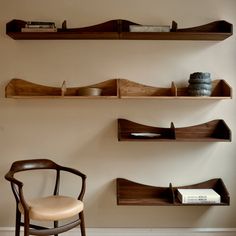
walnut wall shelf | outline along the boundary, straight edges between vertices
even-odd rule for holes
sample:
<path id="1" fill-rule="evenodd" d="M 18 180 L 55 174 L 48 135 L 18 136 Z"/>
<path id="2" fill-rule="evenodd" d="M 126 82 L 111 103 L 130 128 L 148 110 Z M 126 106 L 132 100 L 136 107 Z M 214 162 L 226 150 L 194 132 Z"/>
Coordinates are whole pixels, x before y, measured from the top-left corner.
<path id="1" fill-rule="evenodd" d="M 198 205 L 196 206 L 203 205 L 217 205 L 222 206 L 230 204 L 230 197 L 225 185 L 222 180 L 223 179 L 218 178 L 209 180 L 204 182 L 192 185 L 177 187 L 173 187 L 171 183 L 168 187 L 158 187 L 145 185 L 121 178 L 117 178 L 117 205 L 148 205 L 171 206 L 189 206 Z M 221 197 L 221 203 L 217 204 L 212 204 L 206 203 L 208 204 L 182 204 L 177 197 L 177 188 L 204 189 L 210 188 L 216 191 Z"/>
<path id="2" fill-rule="evenodd" d="M 20 20 L 13 20 L 7 23 L 6 28 L 6 33 L 12 38 L 16 40 L 45 40 L 43 39 L 56 40 L 61 39 L 66 40 L 77 39 L 104 39 L 137 40 L 219 40 L 223 40 L 229 37 L 233 34 L 233 25 L 223 20 L 216 21 L 203 25 L 195 27 L 179 29 L 178 30 L 177 23 L 173 21 L 172 24 L 171 32 L 129 32 L 129 25 L 140 25 L 130 21 L 118 19 L 109 21 L 99 24 L 87 27 L 79 28 L 67 28 L 65 22 L 62 26 L 62 28 L 58 28 L 58 32 L 21 32 L 21 28 L 25 27 L 26 21 Z"/>
<path id="3" fill-rule="evenodd" d="M 177 99 L 175 98 L 184 99 L 225 99 L 232 98 L 232 90 L 228 83 L 224 80 L 213 80 L 212 83 L 212 92 L 211 96 L 189 96 L 188 93 L 188 86 L 179 88 L 174 84 L 176 83 L 172 82 L 171 86 L 168 88 L 164 88 L 149 86 L 124 79 L 120 79 L 119 88 L 120 86 L 120 97 L 123 98 L 129 99 L 136 98 L 150 98 L 155 99 L 153 98 L 162 99 Z"/>
<path id="4" fill-rule="evenodd" d="M 210 121 L 206 123 L 189 127 L 175 128 L 172 122 L 169 128 L 154 127 L 140 124 L 124 119 L 118 119 L 118 141 L 155 141 L 162 142 L 160 141 L 185 142 L 231 142 L 231 131 L 224 121 L 219 119 Z"/>
<path id="5" fill-rule="evenodd" d="M 7 85 L 5 89 L 5 96 L 8 98 L 111 98 L 132 99 L 136 98 L 149 99 L 194 99 L 198 100 L 207 99 L 228 99 L 232 98 L 232 90 L 230 86 L 223 80 L 214 80 L 212 83 L 212 92 L 211 96 L 188 96 L 187 91 L 187 87 L 178 88 L 173 81 L 170 88 L 166 88 L 153 87 L 144 85 L 124 79 L 113 79 L 105 81 L 101 83 L 87 86 L 82 88 L 89 87 L 100 88 L 102 92 L 101 96 L 79 96 L 78 90 L 82 87 L 64 88 L 67 90 L 63 92 L 63 87 L 53 87 L 41 85 L 30 82 L 20 79 L 15 78 L 10 81 Z"/>
<path id="6" fill-rule="evenodd" d="M 20 79 L 12 79 L 8 84 L 5 89 L 5 96 L 8 98 L 83 98 L 94 98 L 98 99 L 103 98 L 107 99 L 112 98 L 118 98 L 118 80 L 114 79 L 109 80 L 96 84 L 88 86 L 81 87 L 65 88 L 65 90 L 63 93 L 63 86 L 61 87 L 52 87 L 41 85 L 40 85 L 33 83 Z M 102 90 L 102 92 L 100 96 L 80 96 L 79 94 L 79 90 L 83 88 L 98 88 Z"/>

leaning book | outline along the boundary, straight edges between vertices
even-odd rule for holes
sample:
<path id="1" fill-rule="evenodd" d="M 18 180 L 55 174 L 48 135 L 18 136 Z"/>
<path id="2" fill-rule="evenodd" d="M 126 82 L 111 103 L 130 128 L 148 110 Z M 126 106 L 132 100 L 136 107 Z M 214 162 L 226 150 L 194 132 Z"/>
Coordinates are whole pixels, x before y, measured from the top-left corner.
<path id="1" fill-rule="evenodd" d="M 177 196 L 181 203 L 186 204 L 220 204 L 221 202 L 221 198 L 219 194 L 212 189 L 177 189 Z"/>

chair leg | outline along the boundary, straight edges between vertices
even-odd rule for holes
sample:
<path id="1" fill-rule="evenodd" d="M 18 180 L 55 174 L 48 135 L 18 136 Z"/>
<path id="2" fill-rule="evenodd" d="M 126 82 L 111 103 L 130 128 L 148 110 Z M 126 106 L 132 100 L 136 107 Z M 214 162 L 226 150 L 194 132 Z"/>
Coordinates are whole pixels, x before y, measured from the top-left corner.
<path id="1" fill-rule="evenodd" d="M 29 220 L 29 216 L 26 214 L 24 214 L 24 236 L 29 236 L 29 227 L 30 223 Z"/>
<path id="2" fill-rule="evenodd" d="M 58 226 L 58 221 L 54 221 L 54 228 L 57 228 Z M 56 236 L 58 236 L 58 234 L 53 235 Z"/>
<path id="3" fill-rule="evenodd" d="M 18 207 L 16 207 L 16 216 L 15 231 L 15 236 L 20 236 L 20 228 L 21 218 L 21 214 L 19 210 L 18 211 Z"/>
<path id="4" fill-rule="evenodd" d="M 81 236 L 86 236 L 85 227 L 84 216 L 83 211 L 79 213 L 79 216 L 81 221 L 80 225 L 81 231 Z"/>

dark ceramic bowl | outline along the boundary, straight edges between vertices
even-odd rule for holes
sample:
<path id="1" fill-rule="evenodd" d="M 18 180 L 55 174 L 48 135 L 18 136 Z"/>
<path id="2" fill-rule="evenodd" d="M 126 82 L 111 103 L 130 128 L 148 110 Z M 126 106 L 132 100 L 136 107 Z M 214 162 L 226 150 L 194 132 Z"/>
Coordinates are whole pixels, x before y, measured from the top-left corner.
<path id="1" fill-rule="evenodd" d="M 192 84 L 196 84 L 200 83 L 205 84 L 211 84 L 211 80 L 210 73 L 206 72 L 208 73 L 199 72 L 195 72 L 195 73 L 190 74 L 190 78 L 188 82 Z"/>
<path id="2" fill-rule="evenodd" d="M 203 89 L 190 89 L 192 90 L 188 90 L 188 94 L 191 96 L 210 96 L 211 94 L 211 90 Z"/>

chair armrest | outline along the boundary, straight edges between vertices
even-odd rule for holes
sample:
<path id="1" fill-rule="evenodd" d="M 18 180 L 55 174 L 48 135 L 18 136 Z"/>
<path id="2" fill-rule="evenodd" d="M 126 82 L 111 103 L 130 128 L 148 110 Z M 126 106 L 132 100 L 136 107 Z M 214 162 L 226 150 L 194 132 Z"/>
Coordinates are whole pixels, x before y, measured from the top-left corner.
<path id="1" fill-rule="evenodd" d="M 5 175 L 5 179 L 6 179 L 12 183 L 16 184 L 19 188 L 22 188 L 23 187 L 23 183 L 20 181 L 14 178 L 14 172 L 10 171 Z"/>
<path id="2" fill-rule="evenodd" d="M 86 179 L 86 175 L 79 171 L 75 169 L 68 167 L 66 167 L 60 166 L 60 170 L 66 171 L 74 174 L 79 176 L 83 179 Z"/>
<path id="3" fill-rule="evenodd" d="M 10 170 L 5 176 L 5 179 L 9 181 L 10 181 L 13 192 L 17 202 L 22 204 L 23 207 L 25 212 L 27 212 L 29 211 L 29 207 L 25 200 L 23 193 L 23 183 L 15 178 L 14 177 L 14 172 Z"/>
<path id="4" fill-rule="evenodd" d="M 76 175 L 81 177 L 82 179 L 82 184 L 80 193 L 78 197 L 78 200 L 81 200 L 81 202 L 85 193 L 86 184 L 86 180 L 87 176 L 81 172 L 75 169 L 68 167 L 60 166 L 60 170 L 68 172 Z"/>

